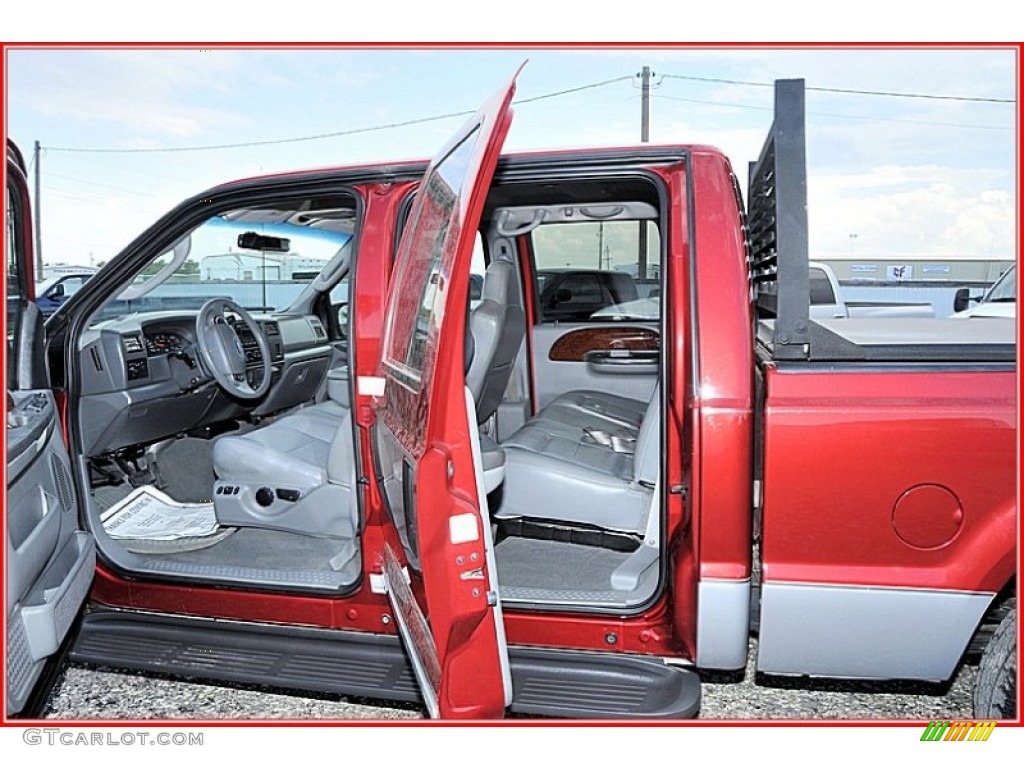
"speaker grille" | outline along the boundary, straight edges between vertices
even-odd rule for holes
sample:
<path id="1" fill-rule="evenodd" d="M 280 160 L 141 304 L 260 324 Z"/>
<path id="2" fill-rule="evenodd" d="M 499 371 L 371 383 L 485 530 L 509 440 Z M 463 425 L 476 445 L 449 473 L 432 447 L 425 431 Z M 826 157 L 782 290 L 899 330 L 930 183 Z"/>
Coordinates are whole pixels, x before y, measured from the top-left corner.
<path id="1" fill-rule="evenodd" d="M 56 454 L 51 454 L 50 459 L 50 465 L 52 477 L 57 490 L 58 498 L 63 509 L 69 509 L 73 507 L 74 503 L 74 496 L 72 483 L 68 469 L 63 460 Z"/>

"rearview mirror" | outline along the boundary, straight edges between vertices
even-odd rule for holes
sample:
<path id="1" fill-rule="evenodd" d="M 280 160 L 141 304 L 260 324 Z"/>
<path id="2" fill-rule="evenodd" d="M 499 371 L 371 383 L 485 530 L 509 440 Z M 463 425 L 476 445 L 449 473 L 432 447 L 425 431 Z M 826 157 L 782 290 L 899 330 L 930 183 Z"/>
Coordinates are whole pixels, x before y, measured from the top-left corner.
<path id="1" fill-rule="evenodd" d="M 252 231 L 242 233 L 238 237 L 237 242 L 237 246 L 244 249 L 284 253 L 290 251 L 290 239 L 260 234 Z"/>

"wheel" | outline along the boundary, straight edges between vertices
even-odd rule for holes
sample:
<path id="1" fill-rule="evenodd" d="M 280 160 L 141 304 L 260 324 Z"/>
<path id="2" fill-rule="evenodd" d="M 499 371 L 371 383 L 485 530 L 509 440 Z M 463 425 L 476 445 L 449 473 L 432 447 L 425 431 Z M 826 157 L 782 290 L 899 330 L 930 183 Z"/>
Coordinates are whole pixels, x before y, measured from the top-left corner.
<path id="1" fill-rule="evenodd" d="M 269 345 L 262 327 L 242 308 L 232 301 L 222 298 L 213 298 L 206 302 L 198 312 L 196 324 L 197 350 L 202 365 L 226 393 L 241 399 L 250 400 L 262 397 L 268 390 L 271 382 L 272 366 Z M 249 384 L 247 373 L 249 366 L 243 346 L 235 330 L 224 315 L 229 312 L 237 315 L 248 328 L 257 344 L 260 360 L 258 364 L 259 383 L 254 386 Z"/>
<path id="2" fill-rule="evenodd" d="M 1016 642 L 1016 610 L 1014 606 L 1003 618 L 992 637 L 980 661 L 974 692 L 974 716 L 979 719 L 1012 719 L 1016 717 L 1017 671 Z"/>

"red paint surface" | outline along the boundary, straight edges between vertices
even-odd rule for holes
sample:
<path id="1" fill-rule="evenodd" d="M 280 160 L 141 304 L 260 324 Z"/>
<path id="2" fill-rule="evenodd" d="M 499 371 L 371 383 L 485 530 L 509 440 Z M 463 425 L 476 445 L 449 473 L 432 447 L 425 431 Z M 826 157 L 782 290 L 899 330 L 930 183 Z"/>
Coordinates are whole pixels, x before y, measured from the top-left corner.
<path id="1" fill-rule="evenodd" d="M 693 151 L 694 245 L 696 264 L 697 351 L 699 368 L 694 395 L 694 422 L 692 442 L 695 546 L 699 554 L 699 577 L 742 580 L 750 577 L 753 461 L 753 382 L 752 309 L 747 289 L 748 279 L 740 215 L 727 159 L 715 151 L 697 150 Z"/>
<path id="2" fill-rule="evenodd" d="M 888 586 L 998 592 L 1014 574 L 1016 531 L 1015 447 L 1016 443 L 1015 373 L 898 372 L 785 372 L 769 367 L 767 379 L 763 559 L 765 580 Z M 927 551 L 907 546 L 892 528 L 893 505 L 910 489 L 925 484 L 945 485 L 959 498 L 963 508 L 962 530 L 949 546 Z"/>

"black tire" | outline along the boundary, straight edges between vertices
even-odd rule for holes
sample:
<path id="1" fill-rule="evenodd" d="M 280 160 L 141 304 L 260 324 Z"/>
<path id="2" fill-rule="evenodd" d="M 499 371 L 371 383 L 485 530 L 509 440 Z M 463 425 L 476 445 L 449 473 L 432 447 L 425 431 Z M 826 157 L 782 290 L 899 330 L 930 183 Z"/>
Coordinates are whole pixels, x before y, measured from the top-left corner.
<path id="1" fill-rule="evenodd" d="M 1003 618 L 992 637 L 980 661 L 974 692 L 974 713 L 976 718 L 984 720 L 999 719 L 1012 719 L 1016 718 L 1017 670 L 1016 641 L 1016 610 L 1014 606 Z"/>

